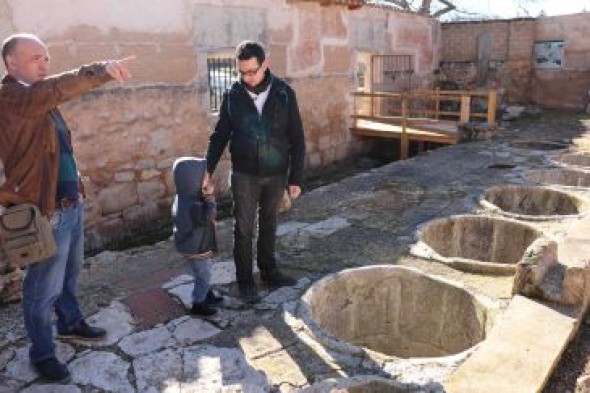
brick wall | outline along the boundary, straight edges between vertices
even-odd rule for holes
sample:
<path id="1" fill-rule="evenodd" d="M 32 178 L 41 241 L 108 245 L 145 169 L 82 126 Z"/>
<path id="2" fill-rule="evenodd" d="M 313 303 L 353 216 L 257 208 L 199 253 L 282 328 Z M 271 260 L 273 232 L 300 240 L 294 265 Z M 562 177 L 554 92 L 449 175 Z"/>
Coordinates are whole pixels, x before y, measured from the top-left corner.
<path id="1" fill-rule="evenodd" d="M 441 76 L 443 80 L 456 82 L 459 88 L 493 88 L 500 89 L 505 103 L 513 103 L 533 104 L 543 107 L 581 110 L 587 107 L 590 69 L 590 42 L 587 38 L 590 34 L 590 13 L 530 19 L 445 23 L 441 25 Z M 563 67 L 556 69 L 543 69 L 535 68 L 532 57 L 534 42 L 563 40 L 565 44 Z M 483 34 L 490 34 L 492 42 L 492 54 L 489 74 L 484 86 L 478 86 L 477 70 L 479 66 L 477 56 L 477 37 Z"/>
<path id="2" fill-rule="evenodd" d="M 470 89 L 487 88 L 500 89 L 504 102 L 516 102 L 527 103 L 532 101 L 530 85 L 531 77 L 530 57 L 534 40 L 535 24 L 534 19 L 518 19 L 514 20 L 465 22 L 445 23 L 441 25 L 442 44 L 441 53 L 441 79 L 456 82 L 459 89 Z M 491 59 L 485 85 L 478 84 L 478 65 L 477 38 L 484 34 L 489 34 L 491 38 Z"/>

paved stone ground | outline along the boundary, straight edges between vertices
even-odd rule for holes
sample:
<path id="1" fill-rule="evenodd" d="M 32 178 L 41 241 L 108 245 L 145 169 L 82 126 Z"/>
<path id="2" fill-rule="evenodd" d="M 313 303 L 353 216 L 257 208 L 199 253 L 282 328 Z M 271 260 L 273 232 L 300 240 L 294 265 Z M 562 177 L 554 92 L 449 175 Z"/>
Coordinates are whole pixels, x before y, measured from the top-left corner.
<path id="1" fill-rule="evenodd" d="M 59 357 L 68 363 L 74 377 L 71 385 L 46 385 L 39 379 L 26 360 L 27 344 L 19 304 L 0 307 L 0 392 L 272 392 L 326 392 L 338 386 L 353 386 L 356 380 L 375 391 L 443 391 L 439 380 L 420 380 L 421 385 L 398 385 L 366 362 L 354 363 L 345 358 L 329 358 L 310 342 L 303 340 L 291 323 L 299 296 L 317 279 L 345 268 L 377 264 L 397 264 L 415 267 L 425 272 L 463 283 L 468 290 L 506 305 L 510 297 L 512 277 L 492 277 L 461 272 L 442 264 L 409 256 L 408 249 L 413 242 L 416 228 L 433 218 L 478 211 L 477 198 L 487 187 L 510 183 L 527 183 L 527 171 L 555 166 L 550 159 L 557 151 L 545 149 L 538 141 L 570 143 L 588 151 L 588 139 L 580 139 L 590 127 L 589 118 L 555 115 L 538 122 L 522 122 L 500 131 L 492 140 L 467 143 L 435 150 L 409 160 L 394 163 L 356 175 L 306 193 L 282 219 L 279 255 L 284 270 L 299 278 L 297 286 L 273 291 L 262 286 L 264 301 L 254 306 L 244 305 L 235 296 L 233 264 L 231 260 L 230 221 L 224 221 L 219 224 L 220 254 L 214 267 L 213 278 L 215 287 L 227 297 L 218 315 L 207 319 L 189 317 L 185 312 L 191 285 L 183 264 L 169 241 L 122 252 L 104 252 L 87 260 L 80 279 L 80 299 L 89 320 L 108 328 L 109 336 L 101 342 L 59 342 Z M 577 379 L 585 373 L 582 367 L 572 365 L 587 364 L 588 349 L 589 327 L 585 325 L 547 386 L 546 392 L 574 391 Z M 545 231 L 560 231 L 547 223 Z M 345 382 L 341 377 L 357 376 Z"/>

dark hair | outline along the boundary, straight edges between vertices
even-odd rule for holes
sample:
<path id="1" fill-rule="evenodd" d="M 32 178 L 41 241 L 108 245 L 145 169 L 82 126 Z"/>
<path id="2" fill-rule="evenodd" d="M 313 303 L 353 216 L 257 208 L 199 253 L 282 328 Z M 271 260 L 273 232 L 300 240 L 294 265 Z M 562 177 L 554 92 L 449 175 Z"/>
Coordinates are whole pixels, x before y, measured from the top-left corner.
<path id="1" fill-rule="evenodd" d="M 237 45 L 235 52 L 235 57 L 239 60 L 248 60 L 252 58 L 256 58 L 260 66 L 265 60 L 265 53 L 264 49 L 261 44 L 256 42 L 247 40 L 248 41 L 244 41 Z"/>

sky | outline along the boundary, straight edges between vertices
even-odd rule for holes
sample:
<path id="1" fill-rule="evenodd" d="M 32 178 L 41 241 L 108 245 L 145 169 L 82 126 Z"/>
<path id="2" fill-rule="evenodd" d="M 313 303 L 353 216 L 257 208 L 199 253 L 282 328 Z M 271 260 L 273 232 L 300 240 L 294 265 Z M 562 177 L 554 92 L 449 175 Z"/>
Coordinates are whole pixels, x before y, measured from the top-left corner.
<path id="1" fill-rule="evenodd" d="M 590 12 L 590 0 L 452 0 L 457 6 L 457 8 L 495 18 L 507 18 L 528 17 L 526 16 L 537 17 L 543 11 L 546 16 L 551 16 L 569 14 L 585 11 Z"/>

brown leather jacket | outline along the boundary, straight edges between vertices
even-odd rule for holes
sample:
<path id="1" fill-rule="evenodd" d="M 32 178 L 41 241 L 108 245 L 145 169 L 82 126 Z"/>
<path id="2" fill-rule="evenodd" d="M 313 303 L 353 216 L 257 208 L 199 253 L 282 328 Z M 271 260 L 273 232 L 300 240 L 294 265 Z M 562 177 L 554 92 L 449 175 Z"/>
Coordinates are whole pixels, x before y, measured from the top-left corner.
<path id="1" fill-rule="evenodd" d="M 106 83 L 112 79 L 105 69 L 105 63 L 97 63 L 83 66 L 79 69 L 48 77 L 29 86 L 25 86 L 8 74 L 2 79 L 0 87 L 0 158 L 4 165 L 6 181 L 0 188 L 0 205 L 8 205 L 27 201 L 37 204 L 45 216 L 50 216 L 55 208 L 55 203 L 59 157 L 59 144 L 50 111 L 58 105 L 82 93 Z"/>

